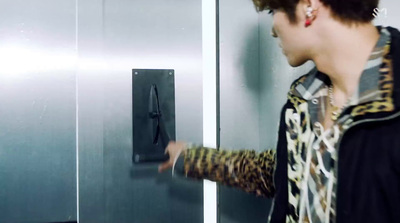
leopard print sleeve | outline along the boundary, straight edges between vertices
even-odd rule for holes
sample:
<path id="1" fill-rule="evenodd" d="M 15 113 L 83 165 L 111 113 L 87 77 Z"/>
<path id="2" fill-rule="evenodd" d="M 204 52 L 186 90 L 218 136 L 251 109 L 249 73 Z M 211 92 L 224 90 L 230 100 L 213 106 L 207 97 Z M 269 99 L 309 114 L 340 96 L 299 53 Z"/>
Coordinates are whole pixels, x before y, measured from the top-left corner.
<path id="1" fill-rule="evenodd" d="M 273 197 L 275 190 L 273 183 L 273 176 L 275 165 L 275 150 L 268 150 L 264 152 L 258 153 L 254 151 L 244 150 L 238 151 L 218 150 L 201 147 L 193 147 L 187 149 L 184 153 L 184 174 L 188 177 L 199 179 L 207 179 L 227 185 L 240 188 L 249 193 L 255 194 L 258 196 Z"/>

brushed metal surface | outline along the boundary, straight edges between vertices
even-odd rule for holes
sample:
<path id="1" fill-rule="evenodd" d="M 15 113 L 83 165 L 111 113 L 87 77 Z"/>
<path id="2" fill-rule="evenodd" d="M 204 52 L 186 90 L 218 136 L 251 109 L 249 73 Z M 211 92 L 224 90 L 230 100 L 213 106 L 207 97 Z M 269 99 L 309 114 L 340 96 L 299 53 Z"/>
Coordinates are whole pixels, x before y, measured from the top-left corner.
<path id="1" fill-rule="evenodd" d="M 34 0 L 30 1 L 14 0 L 1 0 L 0 5 L 0 110 L 0 168 L 0 222 L 38 222 L 71 221 L 76 220 L 76 159 L 75 136 L 76 132 L 75 117 L 75 69 L 76 55 L 75 32 L 75 1 L 68 1 Z"/>
<path id="2" fill-rule="evenodd" d="M 136 222 L 140 223 L 179 222 L 203 222 L 202 183 L 171 177 L 170 172 L 157 174 L 157 164 L 134 166 L 132 162 L 132 68 L 153 69 L 175 69 L 176 139 L 197 143 L 202 143 L 202 107 L 201 2 L 194 1 L 129 1 L 125 0 L 103 1 L 88 0 L 79 2 L 78 39 L 80 66 L 78 72 L 79 142 L 79 202 L 79 218 L 81 222 Z"/>
<path id="3" fill-rule="evenodd" d="M 220 113 L 221 126 L 220 139 L 221 147 L 229 150 L 248 149 L 259 151 L 266 149 L 260 146 L 260 142 L 263 138 L 259 132 L 261 127 L 260 118 L 261 74 L 260 67 L 263 62 L 260 57 L 259 16 L 256 12 L 251 1 L 231 0 L 227 1 L 220 1 L 220 104 Z M 238 223 L 247 222 L 262 223 L 267 222 L 271 201 L 267 199 L 248 194 L 235 188 L 229 188 L 225 186 L 220 186 L 219 193 L 219 219 L 221 223 Z"/>

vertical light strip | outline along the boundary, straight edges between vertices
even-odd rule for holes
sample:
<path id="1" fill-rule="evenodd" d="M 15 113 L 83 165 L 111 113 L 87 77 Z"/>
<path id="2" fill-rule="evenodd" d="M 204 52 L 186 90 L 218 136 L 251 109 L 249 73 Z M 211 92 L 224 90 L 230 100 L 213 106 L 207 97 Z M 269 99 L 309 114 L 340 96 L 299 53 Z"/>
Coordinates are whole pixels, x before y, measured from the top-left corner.
<path id="1" fill-rule="evenodd" d="M 78 98 L 79 100 L 78 93 L 78 80 L 79 66 L 78 39 L 78 17 L 79 13 L 78 8 L 78 0 L 75 1 L 76 7 L 75 6 L 76 14 L 76 18 L 75 22 L 76 30 L 75 39 L 76 43 L 75 50 L 76 55 L 75 74 L 76 87 L 75 89 L 76 99 L 75 97 L 76 103 L 76 109 L 75 113 L 76 117 L 76 197 L 77 195 L 76 200 L 77 208 L 76 206 L 77 218 L 77 222 L 79 223 L 79 108 L 78 104 L 79 104 Z"/>
<path id="2" fill-rule="evenodd" d="M 207 147 L 216 148 L 217 146 L 217 134 L 216 130 L 217 126 L 217 107 L 216 94 L 217 84 L 216 80 L 217 74 L 217 64 L 216 27 L 216 0 L 202 0 L 202 38 L 203 78 L 203 145 Z M 204 188 L 203 186 L 204 194 L 204 223 L 217 223 L 217 190 L 216 183 L 204 180 Z"/>

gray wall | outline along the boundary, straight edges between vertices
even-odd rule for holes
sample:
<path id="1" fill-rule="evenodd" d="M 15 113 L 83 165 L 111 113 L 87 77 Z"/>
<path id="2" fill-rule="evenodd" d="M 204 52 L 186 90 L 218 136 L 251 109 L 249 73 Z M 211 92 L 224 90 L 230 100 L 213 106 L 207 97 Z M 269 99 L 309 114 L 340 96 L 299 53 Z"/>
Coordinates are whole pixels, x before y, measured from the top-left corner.
<path id="1" fill-rule="evenodd" d="M 0 106 L 0 222 L 44 222 L 64 220 L 76 220 L 76 162 L 75 87 L 76 83 L 75 62 L 76 49 L 75 38 L 75 1 L 34 0 L 30 1 L 14 0 L 1 0 L 0 6 Z"/>
<path id="2" fill-rule="evenodd" d="M 260 136 L 259 132 L 260 126 L 259 120 L 260 114 L 260 47 L 258 15 L 255 11 L 251 1 L 234 0 L 220 1 L 220 96 L 220 113 L 221 133 L 220 137 L 221 147 L 225 149 L 252 149 L 260 151 Z M 237 189 L 224 186 L 219 186 L 219 217 L 221 223 L 266 222 L 270 205 L 270 200 L 256 197 Z"/>
<path id="3" fill-rule="evenodd" d="M 386 14 L 382 12 L 374 21 L 376 25 L 390 26 L 394 27 L 398 29 L 400 28 L 400 12 L 399 14 L 400 6 L 400 2 L 396 1 L 384 0 L 380 0 L 379 8 L 382 9 L 386 9 Z"/>

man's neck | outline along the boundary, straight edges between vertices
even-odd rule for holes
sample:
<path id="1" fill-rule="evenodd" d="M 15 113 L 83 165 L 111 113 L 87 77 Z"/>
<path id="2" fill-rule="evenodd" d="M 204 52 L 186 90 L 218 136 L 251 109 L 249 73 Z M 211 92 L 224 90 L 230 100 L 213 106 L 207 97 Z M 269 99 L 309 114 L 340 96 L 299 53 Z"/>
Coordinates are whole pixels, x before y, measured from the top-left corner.
<path id="1" fill-rule="evenodd" d="M 379 34 L 376 28 L 373 24 L 369 24 L 346 26 L 337 22 L 333 22 L 332 24 L 326 25 L 325 32 L 321 32 L 319 45 L 321 43 L 320 51 L 316 52 L 313 59 L 316 65 L 318 70 L 328 75 L 332 82 L 334 90 L 334 98 L 338 105 L 342 105 L 354 94 L 357 89 L 361 75 L 370 56 L 379 38 Z"/>
<path id="2" fill-rule="evenodd" d="M 360 80 L 361 75 L 370 56 L 379 38 L 379 33 L 373 24 L 365 24 L 346 26 L 338 22 L 334 22 L 328 26 L 325 26 L 325 32 L 321 32 L 319 45 L 321 43 L 320 51 L 316 52 L 313 59 L 319 71 L 320 71 L 328 75 L 332 82 L 334 91 L 334 98 L 339 106 L 344 104 L 356 91 Z"/>

